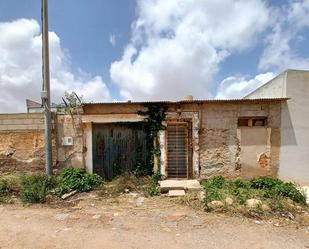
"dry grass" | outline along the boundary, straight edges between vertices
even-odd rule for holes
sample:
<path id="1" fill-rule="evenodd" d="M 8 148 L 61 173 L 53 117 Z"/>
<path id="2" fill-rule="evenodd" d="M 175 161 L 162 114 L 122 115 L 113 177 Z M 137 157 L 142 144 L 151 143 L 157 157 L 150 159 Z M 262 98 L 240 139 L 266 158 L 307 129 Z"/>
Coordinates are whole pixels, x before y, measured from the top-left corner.
<path id="1" fill-rule="evenodd" d="M 130 173 L 126 173 L 117 177 L 112 181 L 106 183 L 99 187 L 99 195 L 104 196 L 113 197 L 118 196 L 121 194 L 129 192 L 138 192 L 142 193 L 147 196 L 148 196 L 148 192 L 152 182 L 151 178 L 147 176 L 143 177 L 136 177 L 134 174 Z"/>

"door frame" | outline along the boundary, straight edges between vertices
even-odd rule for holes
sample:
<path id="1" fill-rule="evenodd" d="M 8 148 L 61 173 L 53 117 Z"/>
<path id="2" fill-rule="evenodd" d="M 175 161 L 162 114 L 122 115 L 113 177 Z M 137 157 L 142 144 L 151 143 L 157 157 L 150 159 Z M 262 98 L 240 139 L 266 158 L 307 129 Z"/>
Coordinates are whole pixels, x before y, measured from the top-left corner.
<path id="1" fill-rule="evenodd" d="M 168 167 L 169 169 L 168 160 L 168 132 L 166 128 L 165 135 L 165 142 L 164 140 L 165 148 L 165 172 L 164 172 L 168 179 L 192 179 L 194 178 L 193 159 L 193 147 L 192 120 L 190 119 L 176 119 L 178 120 L 172 119 L 167 119 L 166 122 L 166 126 L 167 128 L 169 124 L 186 124 L 187 126 L 187 133 L 188 137 L 187 144 L 187 153 L 186 157 L 187 175 L 185 178 L 170 178 L 168 174 Z"/>

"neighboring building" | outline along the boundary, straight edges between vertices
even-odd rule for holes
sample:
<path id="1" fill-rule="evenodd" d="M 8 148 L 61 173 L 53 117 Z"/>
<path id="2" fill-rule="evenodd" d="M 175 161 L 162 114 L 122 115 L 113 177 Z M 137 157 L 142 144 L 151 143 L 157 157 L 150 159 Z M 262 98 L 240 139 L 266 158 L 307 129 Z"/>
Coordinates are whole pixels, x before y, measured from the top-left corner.
<path id="1" fill-rule="evenodd" d="M 295 70 L 287 70 L 276 77 L 272 80 L 256 90 L 247 96 L 246 99 L 275 97 L 282 98 L 287 97 L 291 99 L 282 104 L 281 119 L 281 138 L 280 161 L 280 166 L 278 174 L 279 177 L 286 180 L 294 180 L 300 183 L 309 184 L 309 71 Z"/>
<path id="2" fill-rule="evenodd" d="M 305 166 L 309 159 L 304 150 L 308 150 L 308 124 L 302 120 L 308 118 L 308 108 L 305 104 L 308 99 L 308 72 L 288 71 L 265 85 L 264 89 L 269 88 L 269 95 L 263 95 L 263 86 L 244 99 L 224 100 L 187 100 L 172 102 L 167 101 L 153 102 L 88 103 L 76 108 L 74 114 L 61 114 L 53 115 L 54 126 L 53 130 L 54 160 L 56 167 L 70 166 L 77 167 L 85 167 L 88 172 L 94 172 L 103 175 L 109 179 L 121 170 L 131 169 L 138 165 L 145 164 L 148 153 L 146 147 L 145 116 L 140 116 L 140 111 L 146 111 L 148 105 L 165 105 L 167 109 L 164 124 L 166 128 L 158 133 L 158 137 L 161 153 L 160 157 L 156 158 L 154 167 L 168 178 L 208 178 L 215 175 L 222 175 L 232 178 L 240 177 L 247 178 L 262 175 L 280 176 L 285 179 L 291 179 L 304 184 L 309 184 L 308 166 Z M 43 152 L 42 136 L 44 131 L 42 126 L 36 127 L 34 122 L 43 122 L 37 120 L 39 115 L 43 118 L 42 114 L 36 114 L 6 114 L 0 115 L 0 172 L 9 161 L 16 169 L 20 168 L 24 169 L 34 165 L 44 167 L 41 156 Z M 303 90 L 289 87 L 294 81 L 301 82 L 298 86 Z M 25 139 L 23 145 L 20 144 L 20 139 Z M 277 94 L 281 91 L 287 94 Z M 275 82 L 286 82 L 281 84 Z"/>
<path id="3" fill-rule="evenodd" d="M 44 111 L 44 109 L 42 103 L 39 103 L 35 101 L 28 99 L 26 99 L 27 114 L 28 113 L 43 113 Z M 54 103 L 51 103 L 51 111 L 54 112 L 60 112 L 64 110 L 65 109 L 65 105 L 64 104 L 60 104 L 58 105 Z"/>

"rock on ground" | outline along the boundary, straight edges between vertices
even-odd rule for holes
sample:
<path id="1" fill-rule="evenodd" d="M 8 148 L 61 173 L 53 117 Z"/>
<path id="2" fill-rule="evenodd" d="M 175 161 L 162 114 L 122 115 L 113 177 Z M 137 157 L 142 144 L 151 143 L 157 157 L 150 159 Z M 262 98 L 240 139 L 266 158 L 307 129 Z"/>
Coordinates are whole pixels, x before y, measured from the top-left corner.
<path id="1" fill-rule="evenodd" d="M 252 209 L 256 208 L 262 204 L 261 200 L 255 199 L 248 199 L 246 202 L 247 207 L 251 209 Z"/>

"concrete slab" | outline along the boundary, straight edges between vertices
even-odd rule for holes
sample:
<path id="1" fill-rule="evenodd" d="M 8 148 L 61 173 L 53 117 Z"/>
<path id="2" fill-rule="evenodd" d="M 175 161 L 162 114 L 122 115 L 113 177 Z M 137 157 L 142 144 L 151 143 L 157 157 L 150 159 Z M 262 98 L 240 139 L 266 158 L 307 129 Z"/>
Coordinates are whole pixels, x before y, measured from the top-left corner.
<path id="1" fill-rule="evenodd" d="M 201 190 L 201 187 L 199 181 L 195 180 L 164 180 L 159 182 L 161 192 L 164 193 L 168 192 L 170 190 L 180 190 L 193 191 L 197 191 Z"/>
<path id="2" fill-rule="evenodd" d="M 183 190 L 169 190 L 168 195 L 170 197 L 175 197 L 184 196 L 185 195 L 185 191 Z"/>

